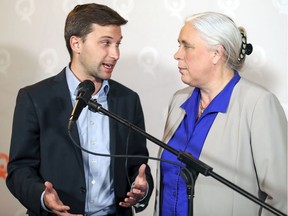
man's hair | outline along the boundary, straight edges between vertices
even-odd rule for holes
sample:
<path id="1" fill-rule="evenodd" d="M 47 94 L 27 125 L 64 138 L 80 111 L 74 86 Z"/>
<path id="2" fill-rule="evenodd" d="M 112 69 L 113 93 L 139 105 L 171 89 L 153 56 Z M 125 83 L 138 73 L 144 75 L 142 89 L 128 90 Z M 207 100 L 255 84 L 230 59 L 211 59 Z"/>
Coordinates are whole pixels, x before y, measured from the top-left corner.
<path id="1" fill-rule="evenodd" d="M 65 37 L 66 45 L 71 58 L 72 56 L 72 50 L 70 44 L 70 40 L 71 36 L 76 36 L 81 38 L 85 40 L 86 35 L 92 32 L 92 24 L 97 24 L 102 26 L 111 25 L 115 25 L 120 26 L 125 24 L 129 21 L 126 20 L 115 11 L 108 6 L 94 3 L 87 4 L 79 5 L 75 6 L 73 10 L 68 14 L 65 24 L 64 37 Z"/>

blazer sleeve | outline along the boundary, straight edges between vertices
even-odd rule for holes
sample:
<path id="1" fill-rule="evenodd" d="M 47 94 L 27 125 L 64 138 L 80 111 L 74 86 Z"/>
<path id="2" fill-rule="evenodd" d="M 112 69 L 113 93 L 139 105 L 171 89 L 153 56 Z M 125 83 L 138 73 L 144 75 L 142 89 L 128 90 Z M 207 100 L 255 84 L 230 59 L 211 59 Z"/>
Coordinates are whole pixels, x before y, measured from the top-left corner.
<path id="1" fill-rule="evenodd" d="M 251 140 L 252 148 L 256 170 L 258 177 L 258 182 L 261 190 L 265 192 L 267 195 L 265 202 L 271 205 L 277 209 L 287 214 L 287 120 L 281 105 L 277 99 L 273 94 L 267 92 L 265 95 L 261 96 L 255 104 L 251 126 Z M 263 215 L 269 215 L 268 211 L 263 209 Z"/>

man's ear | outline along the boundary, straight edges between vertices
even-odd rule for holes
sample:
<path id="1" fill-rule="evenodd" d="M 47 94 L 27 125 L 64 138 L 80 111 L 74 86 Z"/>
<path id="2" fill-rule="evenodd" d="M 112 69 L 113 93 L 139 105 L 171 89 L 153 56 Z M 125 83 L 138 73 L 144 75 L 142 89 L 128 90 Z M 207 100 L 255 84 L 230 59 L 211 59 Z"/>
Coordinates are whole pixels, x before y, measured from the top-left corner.
<path id="1" fill-rule="evenodd" d="M 76 36 L 71 36 L 70 39 L 70 46 L 73 52 L 79 54 L 80 54 L 80 46 L 81 38 L 80 38 Z"/>

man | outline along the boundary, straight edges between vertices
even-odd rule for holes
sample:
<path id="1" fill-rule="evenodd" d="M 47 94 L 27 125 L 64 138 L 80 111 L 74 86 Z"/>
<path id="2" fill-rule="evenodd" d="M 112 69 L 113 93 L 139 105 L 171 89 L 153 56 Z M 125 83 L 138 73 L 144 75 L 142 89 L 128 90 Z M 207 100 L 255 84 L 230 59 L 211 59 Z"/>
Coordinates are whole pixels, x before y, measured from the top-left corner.
<path id="1" fill-rule="evenodd" d="M 70 64 L 57 75 L 30 86 L 21 89 L 18 94 L 14 116 L 9 163 L 8 168 L 7 186 L 12 193 L 28 210 L 28 215 L 109 215 L 128 216 L 133 214 L 132 206 L 137 211 L 143 210 L 147 205 L 153 189 L 153 180 L 146 159 L 141 158 L 107 157 L 101 157 L 81 151 L 73 144 L 72 139 L 83 148 L 93 152 L 115 155 L 141 155 L 148 156 L 145 139 L 142 135 L 135 133 L 125 126 L 104 115 L 90 111 L 85 107 L 78 118 L 77 125 L 71 129 L 71 138 L 68 133 L 67 126 L 77 94 L 77 87 L 83 80 L 90 80 L 94 83 L 95 91 L 92 96 L 105 108 L 143 129 L 145 128 L 143 113 L 139 97 L 136 93 L 117 82 L 110 79 L 113 70 L 119 58 L 119 46 L 122 39 L 121 26 L 127 23 L 118 13 L 106 6 L 92 3 L 76 6 L 68 15 L 65 26 L 65 40 L 71 59 Z"/>

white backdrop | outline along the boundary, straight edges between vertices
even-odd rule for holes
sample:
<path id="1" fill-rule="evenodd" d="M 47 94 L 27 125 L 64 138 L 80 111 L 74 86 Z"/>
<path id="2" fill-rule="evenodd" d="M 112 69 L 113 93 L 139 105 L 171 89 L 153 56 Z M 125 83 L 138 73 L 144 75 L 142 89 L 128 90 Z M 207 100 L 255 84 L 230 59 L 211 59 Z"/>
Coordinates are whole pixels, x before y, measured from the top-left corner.
<path id="1" fill-rule="evenodd" d="M 122 31 L 124 38 L 121 45 L 121 57 L 112 77 L 138 92 L 141 98 L 145 116 L 147 132 L 161 140 L 166 114 L 167 106 L 174 91 L 185 86 L 181 82 L 176 61 L 172 58 L 178 47 L 177 38 L 185 17 L 194 13 L 205 11 L 215 11 L 224 13 L 232 17 L 238 26 L 244 26 L 248 34 L 248 41 L 254 45 L 254 51 L 246 60 L 245 72 L 241 75 L 261 84 L 277 95 L 287 115 L 288 111 L 288 69 L 288 47 L 287 43 L 288 35 L 288 0 L 157 0 L 100 0 L 94 2 L 107 4 L 116 10 L 129 21 Z M 27 0 L 0 0 L 0 137 L 0 216 L 25 216 L 25 210 L 14 197 L 10 194 L 5 185 L 6 169 L 11 131 L 12 117 L 14 109 L 16 96 L 19 88 L 35 82 L 59 72 L 69 62 L 69 56 L 66 50 L 63 33 L 65 19 L 69 11 L 77 4 L 87 3 L 92 1 L 76 0 L 51 0 L 47 1 Z M 153 215 L 153 196 L 147 210 L 138 215 L 146 216 Z M 155 156 L 158 148 L 155 144 L 148 142 L 148 146 L 151 156 Z M 151 161 L 150 165 L 155 176 L 155 162 Z"/>

